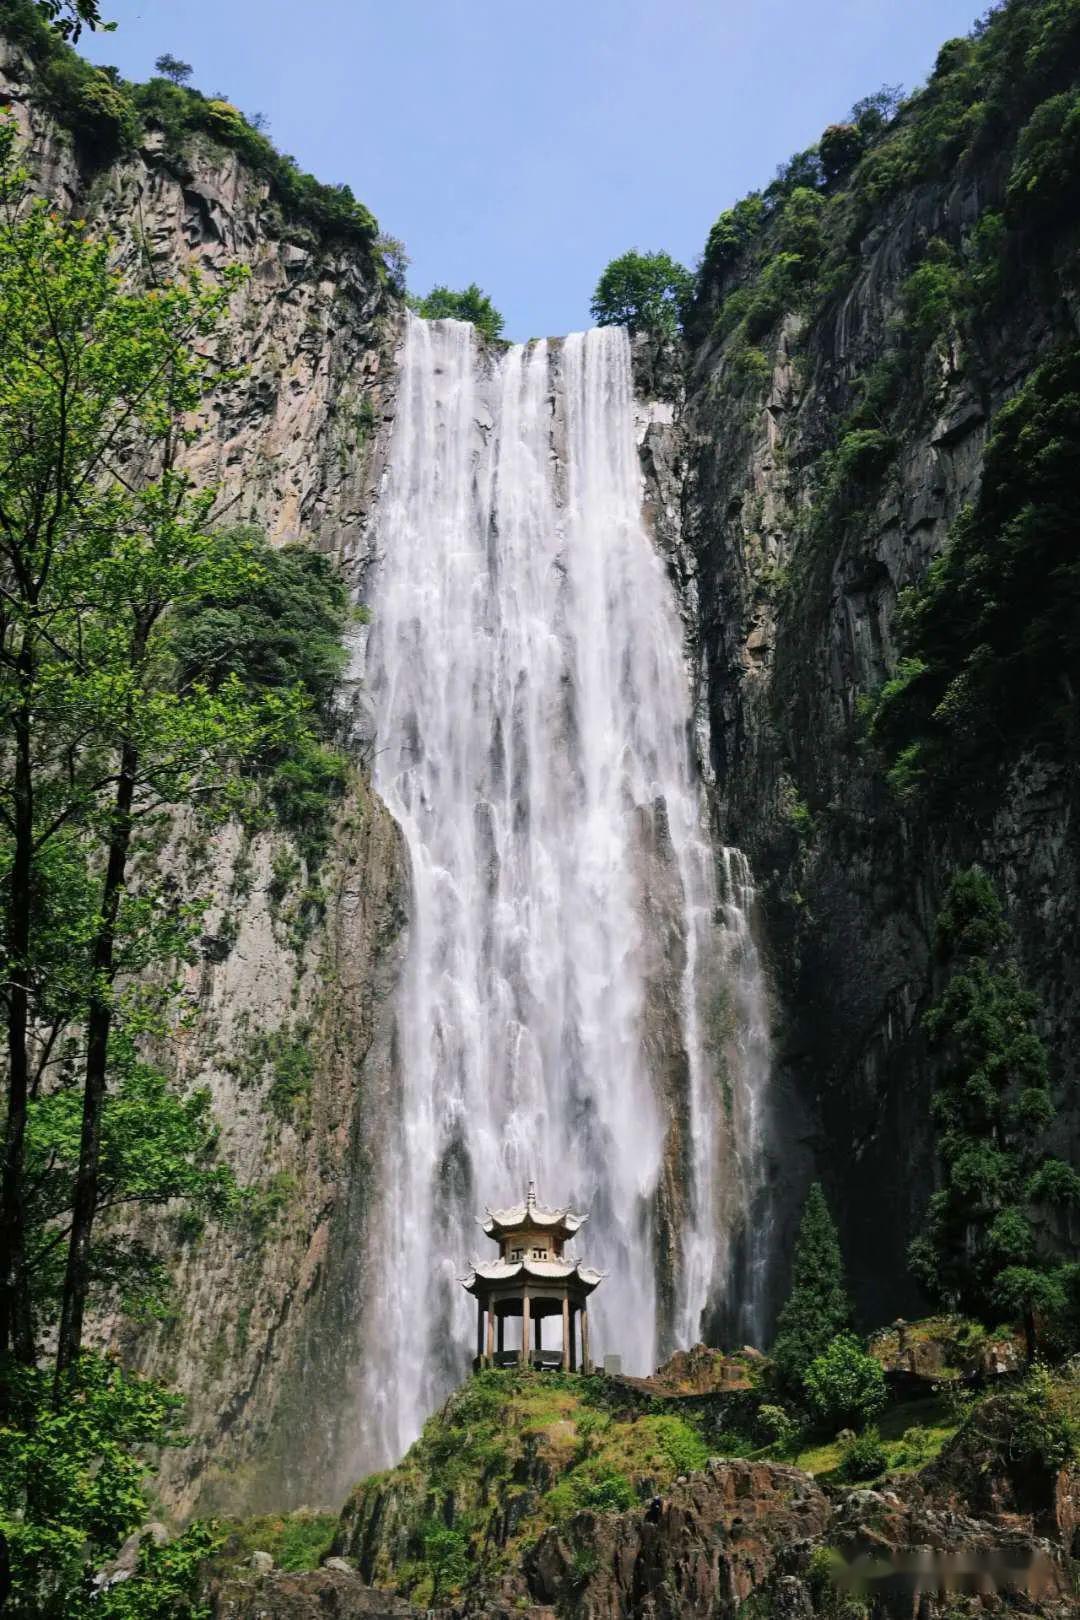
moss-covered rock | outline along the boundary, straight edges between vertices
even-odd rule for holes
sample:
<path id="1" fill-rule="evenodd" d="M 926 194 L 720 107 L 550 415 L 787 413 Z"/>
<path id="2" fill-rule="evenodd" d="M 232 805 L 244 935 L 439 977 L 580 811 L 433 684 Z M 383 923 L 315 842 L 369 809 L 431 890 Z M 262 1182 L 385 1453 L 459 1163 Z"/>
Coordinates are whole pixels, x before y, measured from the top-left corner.
<path id="1" fill-rule="evenodd" d="M 600 1515 L 633 1509 L 681 1476 L 704 1468 L 710 1454 L 700 1421 L 633 1394 L 629 1399 L 607 1380 L 579 1375 L 492 1370 L 477 1374 L 425 1427 L 422 1436 L 397 1468 L 362 1482 L 347 1505 L 335 1549 L 354 1558 L 365 1579 L 423 1602 L 444 1602 L 468 1586 L 495 1584 L 546 1531 L 564 1525 L 581 1512 Z"/>

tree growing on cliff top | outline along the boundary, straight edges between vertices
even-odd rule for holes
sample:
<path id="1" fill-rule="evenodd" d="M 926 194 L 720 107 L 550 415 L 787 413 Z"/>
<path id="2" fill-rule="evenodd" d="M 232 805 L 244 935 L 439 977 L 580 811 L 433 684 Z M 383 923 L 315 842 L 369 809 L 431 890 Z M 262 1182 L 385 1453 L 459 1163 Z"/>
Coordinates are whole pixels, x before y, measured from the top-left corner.
<path id="1" fill-rule="evenodd" d="M 1080 1178 L 1070 1165 L 1045 1153 L 1043 1143 L 1055 1112 L 1050 1090 L 1047 1051 L 1034 1026 L 1037 1006 L 1009 955 L 1010 935 L 998 898 L 986 874 L 975 867 L 954 874 L 937 920 L 936 944 L 946 975 L 945 987 L 923 1020 L 939 1066 L 932 1110 L 942 1171 L 942 1183 L 929 1202 L 923 1230 L 910 1248 L 911 1266 L 917 1278 L 934 1300 L 992 1321 L 1007 1313 L 1023 1321 L 1030 1356 L 1036 1352 L 1039 1322 L 1052 1322 L 1068 1313 L 1076 1291 L 1078 1267 L 1067 1261 L 1054 1223 L 1059 1214 L 1080 1207 Z"/>
<path id="2" fill-rule="evenodd" d="M 495 308 L 490 298 L 474 282 L 462 290 L 456 292 L 443 285 L 435 286 L 426 297 L 410 301 L 414 310 L 425 319 L 452 319 L 471 322 L 484 337 L 493 340 L 500 336 L 504 323 L 503 317 Z"/>
<path id="3" fill-rule="evenodd" d="M 591 301 L 591 315 L 598 325 L 625 325 L 631 332 L 644 331 L 673 336 L 681 325 L 684 311 L 693 291 L 693 275 L 664 252 L 640 252 L 633 248 L 610 262 L 601 275 Z"/>
<path id="4" fill-rule="evenodd" d="M 801 1389 L 804 1375 L 815 1358 L 824 1353 L 832 1341 L 849 1327 L 853 1317 L 838 1236 L 822 1187 L 816 1182 L 811 1188 L 804 1207 L 794 1253 L 790 1294 L 780 1314 L 771 1354 L 780 1384 L 791 1391 Z"/>
<path id="5" fill-rule="evenodd" d="M 192 76 L 193 70 L 192 66 L 170 53 L 166 52 L 156 58 L 154 65 L 157 74 L 169 80 L 174 84 L 180 86 L 187 84 Z"/>

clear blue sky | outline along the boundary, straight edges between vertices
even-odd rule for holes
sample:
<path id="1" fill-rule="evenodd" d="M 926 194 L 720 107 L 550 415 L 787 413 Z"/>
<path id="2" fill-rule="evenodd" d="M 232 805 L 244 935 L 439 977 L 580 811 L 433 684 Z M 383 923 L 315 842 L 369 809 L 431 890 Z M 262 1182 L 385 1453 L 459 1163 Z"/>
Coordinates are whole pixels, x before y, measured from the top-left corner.
<path id="1" fill-rule="evenodd" d="M 198 88 L 223 92 L 245 112 L 263 111 L 276 144 L 325 182 L 346 182 L 411 253 L 410 288 L 478 281 L 505 314 L 512 338 L 562 333 L 588 324 L 588 299 L 603 264 L 628 247 L 663 248 L 693 265 L 715 215 L 749 190 L 768 182 L 779 163 L 884 82 L 921 83 L 944 39 L 970 29 L 981 0 L 105 0 L 104 12 L 119 24 L 116 34 L 87 37 L 86 54 L 138 80 L 152 75 L 154 57 L 167 50 L 192 63 Z"/>

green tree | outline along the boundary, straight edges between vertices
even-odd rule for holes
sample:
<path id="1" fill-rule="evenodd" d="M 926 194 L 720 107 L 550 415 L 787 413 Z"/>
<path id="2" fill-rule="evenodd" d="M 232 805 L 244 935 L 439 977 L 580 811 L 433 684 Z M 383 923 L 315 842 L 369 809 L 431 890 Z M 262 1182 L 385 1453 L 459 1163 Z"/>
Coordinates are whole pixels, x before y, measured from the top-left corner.
<path id="1" fill-rule="evenodd" d="M 191 77 L 193 70 L 191 64 L 185 62 L 170 53 L 164 53 L 156 58 L 154 66 L 157 74 L 169 80 L 174 84 L 179 86 L 187 84 Z"/>
<path id="2" fill-rule="evenodd" d="M 454 291 L 443 285 L 436 286 L 423 298 L 413 301 L 414 310 L 425 319 L 454 319 L 472 323 L 482 335 L 491 340 L 497 339 L 503 330 L 504 319 L 487 296 L 475 282 L 460 291 Z"/>
<path id="3" fill-rule="evenodd" d="M 807 1197 L 795 1246 L 789 1297 L 779 1315 L 771 1356 L 781 1384 L 791 1390 L 800 1390 L 807 1367 L 851 1323 L 852 1309 L 846 1286 L 844 1268 L 837 1232 L 821 1184 L 814 1183 Z"/>
<path id="4" fill-rule="evenodd" d="M 81 1088 L 79 1144 L 63 1205 L 67 1247 L 57 1329 L 57 1375 L 74 1365 L 94 1269 L 94 1230 L 109 1147 L 103 1136 L 109 1080 L 132 1076 L 131 1047 L 148 1034 L 164 1035 L 162 995 L 142 971 L 184 955 L 197 919 L 151 876 L 134 878 L 132 858 L 163 816 L 183 806 L 232 803 L 238 765 L 305 731 L 303 690 L 247 692 L 236 675 L 214 684 L 178 673 L 171 627 L 176 608 L 192 595 L 222 597 L 260 580 L 255 551 L 221 544 L 208 525 L 213 492 L 195 493 L 175 465 L 192 411 L 221 380 L 220 326 L 234 277 L 213 291 L 194 280 L 145 290 L 125 288 L 110 267 L 110 247 L 32 198 L 11 160 L 12 132 L 4 128 L 0 204 L 0 689 L 5 771 L 0 790 L 0 905 L 4 932 L 3 996 L 9 1066 L 0 1206 L 0 1346 L 31 1366 L 37 1357 L 28 1240 L 27 1134 L 32 1105 L 53 1089 L 58 1043 L 67 1043 L 59 1083 Z"/>
<path id="5" fill-rule="evenodd" d="M 82 29 L 111 31 L 116 25 L 102 22 L 99 0 L 35 0 L 36 8 L 60 37 L 75 42 L 81 37 Z"/>
<path id="6" fill-rule="evenodd" d="M 28 1368 L 10 1369 L 9 1422 L 0 1429 L 0 1533 L 6 1548 L 10 1586 L 3 1612 L 14 1620 L 197 1620 L 207 1612 L 195 1602 L 199 1561 L 212 1549 L 215 1537 L 208 1526 L 197 1526 L 166 1547 L 146 1546 L 132 1577 L 109 1590 L 94 1591 L 91 1575 L 146 1518 L 143 1485 L 151 1470 L 145 1447 L 178 1444 L 179 1401 L 158 1384 L 127 1374 L 110 1358 L 83 1355 L 58 1401 L 54 1400 L 46 1372 Z"/>
<path id="7" fill-rule="evenodd" d="M 591 316 L 600 325 L 623 325 L 633 332 L 645 330 L 673 336 L 678 330 L 693 289 L 693 278 L 690 272 L 664 252 L 640 252 L 634 248 L 610 262 L 601 275 L 591 301 Z"/>
<path id="8" fill-rule="evenodd" d="M 826 184 L 833 184 L 852 169 L 865 149 L 867 137 L 857 124 L 848 123 L 831 125 L 824 131 L 819 144 L 819 155 Z"/>
<path id="9" fill-rule="evenodd" d="M 884 1372 L 879 1362 L 864 1350 L 853 1334 L 843 1333 L 831 1340 L 822 1353 L 814 1357 L 805 1369 L 802 1382 L 810 1407 L 821 1420 L 835 1428 L 846 1426 L 860 1427 L 882 1410 L 887 1403 L 887 1387 Z"/>
<path id="10" fill-rule="evenodd" d="M 1075 1287 L 1076 1267 L 1066 1260 L 1055 1233 L 1056 1214 L 1080 1206 L 1080 1177 L 1067 1163 L 1046 1154 L 1042 1145 L 1055 1113 L 1050 1090 L 1047 1051 L 1034 1026 L 1037 1005 L 1009 956 L 1009 933 L 995 889 L 984 872 L 975 867 L 954 874 L 937 920 L 936 944 L 947 982 L 923 1021 L 938 1065 L 932 1111 L 941 1166 L 941 1185 L 931 1198 L 922 1231 L 910 1248 L 911 1268 L 932 1299 L 990 1322 L 1004 1312 L 1015 1313 L 1024 1325 L 1030 1355 L 1036 1353 L 1038 1318 L 1063 1313 Z"/>

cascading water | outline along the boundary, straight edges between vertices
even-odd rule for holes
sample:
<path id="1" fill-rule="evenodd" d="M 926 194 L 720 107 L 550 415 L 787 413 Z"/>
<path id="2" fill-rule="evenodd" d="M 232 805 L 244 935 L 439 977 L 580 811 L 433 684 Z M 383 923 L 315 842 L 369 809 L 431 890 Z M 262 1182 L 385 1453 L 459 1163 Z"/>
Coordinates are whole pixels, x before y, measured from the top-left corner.
<path id="1" fill-rule="evenodd" d="M 745 1054 L 761 1042 L 736 1033 L 765 1006 L 745 992 L 745 974 L 761 971 L 741 940 L 737 884 L 720 899 L 696 759 L 682 626 L 669 577 L 641 522 L 629 341 L 618 328 L 488 353 L 466 323 L 408 320 L 388 478 L 378 517 L 378 560 L 367 676 L 377 715 L 376 787 L 402 828 L 412 863 L 411 933 L 398 1014 L 399 1107 L 382 1167 L 369 1294 L 365 1414 L 374 1463 L 400 1456 L 427 1412 L 467 1367 L 475 1317 L 456 1277 L 483 1244 L 474 1219 L 485 1203 L 515 1202 L 533 1177 L 542 1198 L 591 1208 L 581 1251 L 609 1274 L 593 1300 L 595 1345 L 622 1353 L 627 1370 L 648 1372 L 660 1349 L 697 1339 L 703 1314 L 730 1284 L 727 1233 L 738 1198 L 731 1179 L 761 1133 L 742 1127 Z"/>

